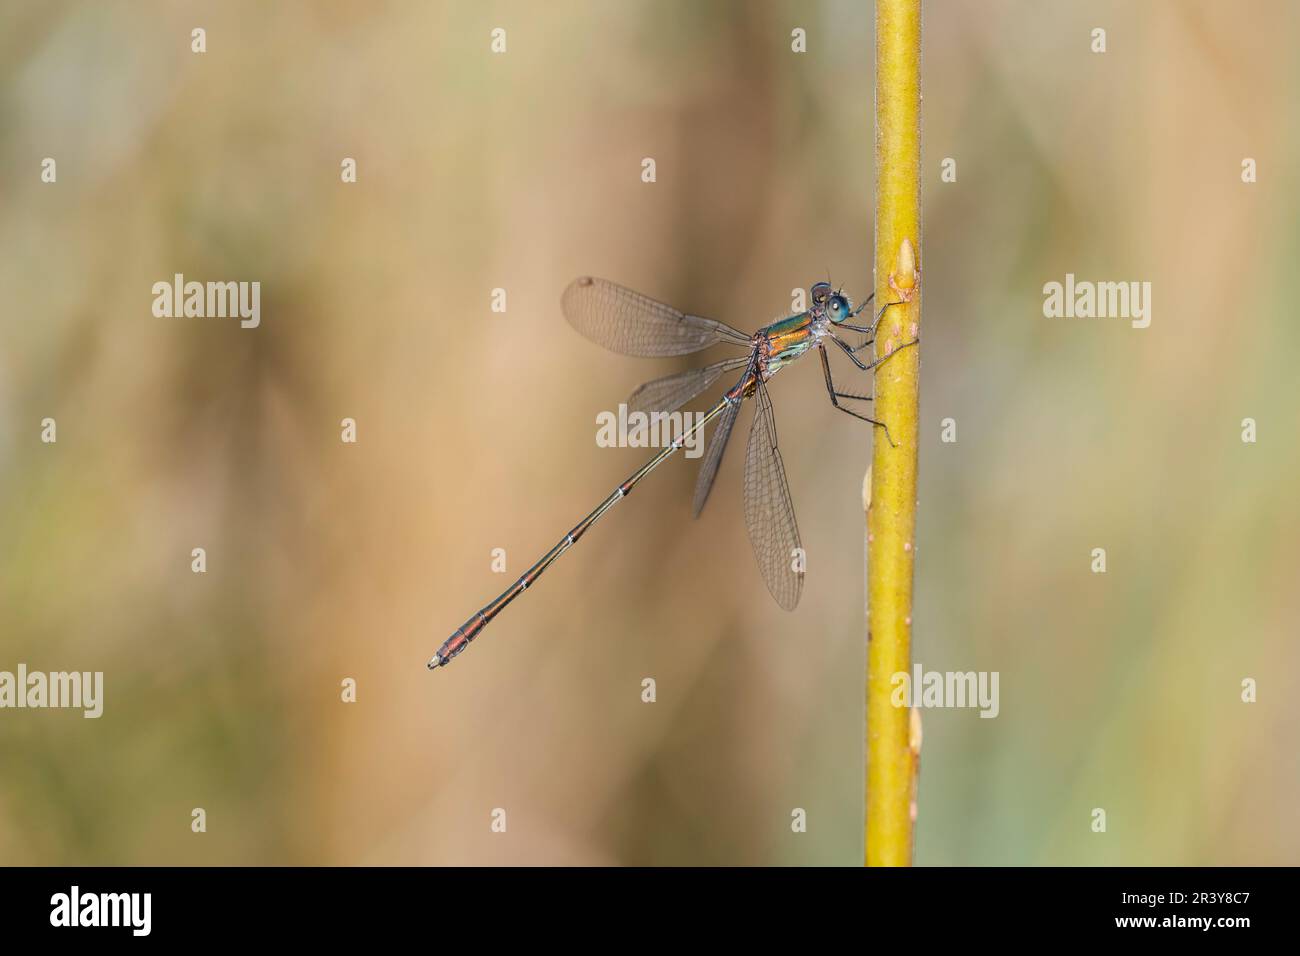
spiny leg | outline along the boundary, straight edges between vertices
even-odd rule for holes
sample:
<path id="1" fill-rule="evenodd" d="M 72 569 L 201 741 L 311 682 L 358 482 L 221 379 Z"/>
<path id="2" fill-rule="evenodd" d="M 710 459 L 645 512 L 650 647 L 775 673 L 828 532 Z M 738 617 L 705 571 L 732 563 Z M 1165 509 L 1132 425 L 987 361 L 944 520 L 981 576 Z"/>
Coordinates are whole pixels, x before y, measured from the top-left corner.
<path id="1" fill-rule="evenodd" d="M 834 384 L 829 364 L 828 357 L 823 345 L 819 344 L 824 373 L 828 391 L 831 395 L 833 403 L 835 398 L 841 398 L 865 401 L 873 401 L 874 397 L 839 391 Z"/>
<path id="2" fill-rule="evenodd" d="M 875 332 L 882 317 L 887 309 L 893 306 L 904 304 L 902 301 L 887 303 L 876 315 L 870 326 L 859 326 L 846 321 L 838 323 L 837 327 L 867 335 L 867 340 L 854 348 L 854 352 L 859 351 L 874 342 Z M 874 297 L 874 292 L 869 298 L 851 312 L 847 318 L 854 318 Z"/>
<path id="3" fill-rule="evenodd" d="M 867 328 L 873 333 L 881 318 L 887 309 L 893 306 L 904 304 L 901 300 L 888 303 L 881 308 L 876 314 L 874 319 L 870 327 Z M 846 318 L 851 319 L 856 317 L 874 298 L 874 292 L 849 314 Z M 859 327 L 848 326 L 841 322 L 841 327 L 847 327 L 856 329 Z"/>
<path id="4" fill-rule="evenodd" d="M 868 305 L 873 301 L 875 294 L 873 290 L 849 315 L 848 318 L 853 318 L 858 314 Z"/>
<path id="5" fill-rule="evenodd" d="M 838 399 L 842 398 L 872 401 L 869 397 L 839 392 L 834 384 L 830 368 L 829 359 L 823 343 L 818 342 L 818 348 L 823 367 L 826 386 L 833 407 L 854 417 L 884 429 L 886 436 L 892 447 L 897 447 L 893 440 L 886 423 L 870 418 L 840 404 Z"/>
<path id="6" fill-rule="evenodd" d="M 919 338 L 900 346 L 888 354 L 870 363 L 864 363 L 854 354 L 865 346 L 852 347 L 831 333 L 829 336 L 834 343 L 844 351 L 858 368 L 863 371 L 868 371 L 883 363 L 903 349 L 918 344 Z"/>

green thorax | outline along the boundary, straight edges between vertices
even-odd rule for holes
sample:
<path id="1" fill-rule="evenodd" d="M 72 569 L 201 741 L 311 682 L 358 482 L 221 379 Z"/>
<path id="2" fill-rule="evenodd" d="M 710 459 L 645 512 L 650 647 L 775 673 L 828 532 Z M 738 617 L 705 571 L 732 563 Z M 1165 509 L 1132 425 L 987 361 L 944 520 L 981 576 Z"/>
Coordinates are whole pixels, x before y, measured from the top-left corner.
<path id="1" fill-rule="evenodd" d="M 814 332 L 814 318 L 810 312 L 800 313 L 766 326 L 761 332 L 766 337 L 767 354 L 766 367 L 768 375 L 799 357 L 815 344 L 817 337 Z"/>

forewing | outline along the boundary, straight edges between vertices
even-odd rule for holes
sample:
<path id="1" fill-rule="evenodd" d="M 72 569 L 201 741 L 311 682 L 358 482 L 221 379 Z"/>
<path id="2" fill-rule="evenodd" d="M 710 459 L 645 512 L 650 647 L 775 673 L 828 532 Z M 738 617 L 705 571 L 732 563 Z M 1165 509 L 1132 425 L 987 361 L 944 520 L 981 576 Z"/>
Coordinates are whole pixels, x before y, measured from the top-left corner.
<path id="1" fill-rule="evenodd" d="M 797 559 L 802 567 L 803 555 L 792 502 L 778 445 L 773 408 L 765 385 L 759 384 L 755 398 L 756 411 L 748 442 L 746 457 L 744 498 L 746 522 L 752 546 L 762 575 L 772 596 L 784 610 L 793 610 L 799 602 L 803 584 L 803 572 L 794 570 Z"/>
<path id="2" fill-rule="evenodd" d="M 737 397 L 721 414 L 718 425 L 708 446 L 696 483 L 693 504 L 693 512 L 695 517 L 699 516 L 707 500 L 740 409 L 743 402 Z"/>
<path id="3" fill-rule="evenodd" d="M 654 380 L 639 387 L 628 399 L 629 412 L 673 412 L 708 388 L 725 372 L 743 367 L 748 363 L 749 357 L 739 357 Z"/>
<path id="4" fill-rule="evenodd" d="M 603 347 L 622 354 L 643 357 L 660 357 L 688 354 L 721 342 L 750 346 L 750 337 L 716 320 L 686 314 L 625 287 L 600 278 L 582 277 L 573 281 L 561 296 L 562 311 L 571 325 L 585 336 Z"/>

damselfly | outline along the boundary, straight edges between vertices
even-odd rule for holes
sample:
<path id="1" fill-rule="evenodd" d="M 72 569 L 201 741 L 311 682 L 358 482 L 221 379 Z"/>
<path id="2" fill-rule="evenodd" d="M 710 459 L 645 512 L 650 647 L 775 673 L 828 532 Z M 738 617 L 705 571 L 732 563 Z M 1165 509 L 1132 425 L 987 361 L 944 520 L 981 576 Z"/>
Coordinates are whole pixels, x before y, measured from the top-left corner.
<path id="1" fill-rule="evenodd" d="M 719 423 L 708 446 L 695 487 L 693 509 L 697 517 L 707 500 L 744 399 L 755 398 L 756 412 L 749 436 L 744 473 L 744 508 L 750 540 L 767 587 L 781 608 L 792 611 L 799 601 L 803 584 L 800 538 L 778 444 L 776 426 L 766 383 L 780 370 L 815 347 L 820 355 L 827 391 L 833 407 L 882 428 L 884 424 L 841 404 L 840 400 L 871 401 L 871 396 L 839 391 L 833 379 L 826 346 L 827 341 L 846 354 L 860 371 L 869 371 L 889 356 L 865 363 L 857 355 L 874 342 L 877 324 L 890 304 L 881 309 L 869 326 L 852 323 L 871 298 L 856 307 L 827 281 L 811 286 L 809 308 L 748 335 L 719 321 L 683 313 L 653 299 L 603 279 L 583 277 L 572 282 L 561 297 L 562 310 L 570 323 L 586 337 L 612 351 L 639 357 L 665 357 L 692 353 L 716 345 L 743 348 L 745 354 L 643 384 L 628 400 L 629 411 L 671 413 L 694 398 L 728 372 L 740 372 L 739 379 L 710 410 L 623 482 L 503 593 L 473 615 L 444 642 L 427 665 L 431 669 L 444 666 L 462 652 L 500 611 L 530 586 L 600 518 L 697 431 L 716 419 Z M 862 342 L 846 341 L 843 332 L 865 336 Z"/>

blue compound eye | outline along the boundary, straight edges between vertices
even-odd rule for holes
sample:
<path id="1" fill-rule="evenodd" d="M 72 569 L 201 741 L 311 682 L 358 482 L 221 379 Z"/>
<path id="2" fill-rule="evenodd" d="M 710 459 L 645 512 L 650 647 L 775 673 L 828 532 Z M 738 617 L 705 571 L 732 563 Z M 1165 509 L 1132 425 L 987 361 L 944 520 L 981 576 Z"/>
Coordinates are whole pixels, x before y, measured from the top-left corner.
<path id="1" fill-rule="evenodd" d="M 835 295 L 829 299 L 828 309 L 832 316 L 844 316 L 849 310 L 848 302 L 843 296 Z"/>

